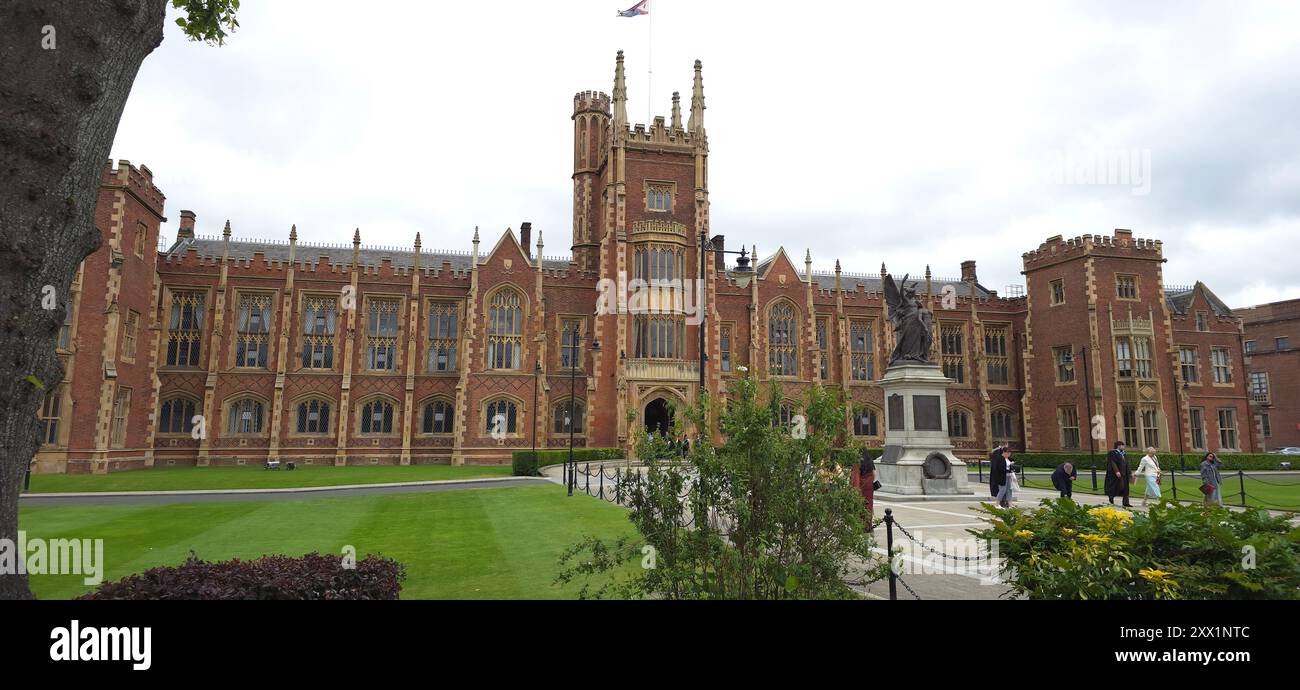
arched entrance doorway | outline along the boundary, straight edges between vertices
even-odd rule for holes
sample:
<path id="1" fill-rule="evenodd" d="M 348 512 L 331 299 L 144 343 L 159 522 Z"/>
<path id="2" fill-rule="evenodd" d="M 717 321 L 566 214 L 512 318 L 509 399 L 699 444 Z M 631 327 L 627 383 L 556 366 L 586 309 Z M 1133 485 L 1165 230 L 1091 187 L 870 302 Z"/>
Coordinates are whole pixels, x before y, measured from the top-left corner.
<path id="1" fill-rule="evenodd" d="M 674 417 L 672 409 L 668 402 L 662 397 L 653 400 L 647 404 L 644 410 L 645 427 L 647 432 L 659 435 L 671 433 L 674 421 Z"/>

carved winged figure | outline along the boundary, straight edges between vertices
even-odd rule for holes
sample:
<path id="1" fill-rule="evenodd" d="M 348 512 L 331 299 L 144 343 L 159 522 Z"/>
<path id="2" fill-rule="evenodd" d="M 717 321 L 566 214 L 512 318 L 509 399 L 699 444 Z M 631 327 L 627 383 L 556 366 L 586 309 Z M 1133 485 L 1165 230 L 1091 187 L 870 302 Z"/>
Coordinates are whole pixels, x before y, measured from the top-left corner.
<path id="1" fill-rule="evenodd" d="M 916 284 L 907 285 L 909 274 L 903 278 L 901 286 L 895 283 L 893 276 L 887 273 L 882 276 L 882 283 L 885 299 L 889 307 L 889 316 L 894 328 L 896 345 L 890 359 L 890 365 L 899 362 L 929 363 L 933 337 L 933 314 L 923 306 L 916 294 Z"/>

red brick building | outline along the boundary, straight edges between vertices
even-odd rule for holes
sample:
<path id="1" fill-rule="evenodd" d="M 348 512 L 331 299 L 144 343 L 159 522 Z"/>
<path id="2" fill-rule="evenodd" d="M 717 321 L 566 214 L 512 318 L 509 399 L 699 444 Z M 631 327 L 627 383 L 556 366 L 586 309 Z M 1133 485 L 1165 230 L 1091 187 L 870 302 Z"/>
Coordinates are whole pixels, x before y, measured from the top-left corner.
<path id="1" fill-rule="evenodd" d="M 425 250 L 418 234 L 410 248 L 364 247 L 358 230 L 350 247 L 299 242 L 295 228 L 281 241 L 237 239 L 228 222 L 218 238 L 196 235 L 196 214 L 182 210 L 177 239 L 155 251 L 164 200 L 146 167 L 106 167 L 97 218 L 106 246 L 87 260 L 70 296 L 68 333 L 60 346 L 69 379 L 51 394 L 42 415 L 48 446 L 37 456 L 40 471 L 99 472 L 159 465 L 258 464 L 269 458 L 328 465 L 503 462 L 514 449 L 568 447 L 570 407 L 578 446 L 626 447 L 635 428 L 669 425 L 672 405 L 695 401 L 700 391 L 698 310 L 701 238 L 722 250 L 726 237 L 711 234 L 704 87 L 698 61 L 686 123 L 676 94 L 670 117 L 630 127 L 621 53 L 612 94 L 577 93 L 574 110 L 574 208 L 568 258 L 545 258 L 543 236 L 527 223 L 481 242 L 477 229 L 470 251 Z M 1087 452 L 1092 416 L 1103 428 L 1101 448 L 1117 437 L 1166 449 L 1195 448 L 1253 451 L 1238 321 L 1203 286 L 1169 295 L 1163 286 L 1161 244 L 1118 231 L 1112 236 L 1054 237 L 1023 256 L 1028 294 L 1001 296 L 979 284 L 975 261 L 963 262 L 958 280 L 915 273 L 936 317 L 935 358 L 954 381 L 945 422 L 960 455 L 975 457 L 997 442 L 1028 450 Z M 844 428 L 875 446 L 883 444 L 884 416 L 879 380 L 894 344 L 877 273 L 815 272 L 807 252 L 800 267 L 779 247 L 747 273 L 729 269 L 723 253 L 704 259 L 706 387 L 716 397 L 741 372 L 780 382 L 792 414 L 806 389 L 818 384 L 840 387 L 854 403 Z M 677 287 L 638 292 L 639 280 Z"/>
<path id="2" fill-rule="evenodd" d="M 1290 300 L 1236 310 L 1244 324 L 1244 352 L 1248 359 L 1250 394 L 1261 436 L 1261 445 L 1267 448 L 1300 447 L 1300 300 Z"/>

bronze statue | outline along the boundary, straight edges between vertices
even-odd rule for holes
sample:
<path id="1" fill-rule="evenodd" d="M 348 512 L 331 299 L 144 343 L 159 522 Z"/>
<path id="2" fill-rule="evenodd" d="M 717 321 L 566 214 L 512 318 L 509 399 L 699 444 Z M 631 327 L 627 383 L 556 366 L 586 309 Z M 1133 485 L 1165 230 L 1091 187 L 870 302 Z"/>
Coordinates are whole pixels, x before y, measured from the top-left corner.
<path id="1" fill-rule="evenodd" d="M 891 275 L 886 273 L 881 276 L 885 299 L 889 307 L 889 315 L 895 331 L 896 345 L 889 361 L 890 365 L 901 362 L 929 363 L 933 339 L 933 314 L 922 303 L 916 294 L 916 283 L 907 285 L 908 274 L 904 277 L 901 287 L 895 283 Z"/>

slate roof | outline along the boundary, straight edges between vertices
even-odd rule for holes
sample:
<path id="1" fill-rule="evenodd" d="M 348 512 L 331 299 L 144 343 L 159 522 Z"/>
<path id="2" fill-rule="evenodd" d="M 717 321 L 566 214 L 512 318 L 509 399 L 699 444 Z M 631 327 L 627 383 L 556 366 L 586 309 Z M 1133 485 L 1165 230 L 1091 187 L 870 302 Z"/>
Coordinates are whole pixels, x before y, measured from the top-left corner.
<path id="1" fill-rule="evenodd" d="M 866 292 L 883 293 L 882 278 L 878 273 L 869 275 L 850 273 L 841 273 L 841 284 L 844 289 L 851 290 L 860 284 Z M 937 295 L 944 285 L 953 285 L 957 296 L 962 297 L 969 297 L 971 292 L 969 284 L 962 281 L 954 281 L 934 278 L 932 282 L 932 288 Z M 813 278 L 819 288 L 827 290 L 834 290 L 835 284 L 835 278 L 834 273 L 813 271 Z M 974 285 L 976 297 L 985 298 L 995 297 L 994 293 L 978 283 Z M 908 283 L 918 282 L 918 291 L 924 291 L 924 278 L 922 272 L 920 280 L 913 277 L 908 278 Z M 895 276 L 895 280 L 901 280 L 902 276 Z"/>
<path id="2" fill-rule="evenodd" d="M 267 260 L 288 261 L 289 247 L 287 243 L 235 240 L 230 241 L 230 259 L 235 260 L 251 259 L 256 252 L 262 252 Z M 298 242 L 296 256 L 299 261 L 314 262 L 322 256 L 327 257 L 331 265 L 351 265 L 353 248 L 349 245 L 319 245 Z M 367 247 L 363 245 L 359 253 L 359 261 L 362 266 L 378 266 L 384 258 L 389 258 L 394 267 L 411 268 L 414 264 L 414 252 L 407 249 L 380 247 Z M 192 246 L 204 258 L 221 258 L 223 249 L 223 240 L 214 238 L 185 238 L 177 241 L 163 255 L 180 259 Z M 469 270 L 473 256 L 468 252 L 425 251 L 421 250 L 421 268 L 441 268 L 444 261 L 449 261 L 454 270 Z M 553 259 L 543 258 L 543 267 L 549 269 L 562 269 L 569 267 L 570 259 Z"/>
<path id="3" fill-rule="evenodd" d="M 1169 307 L 1174 313 L 1181 315 L 1187 314 L 1197 290 L 1201 291 L 1217 316 L 1224 317 L 1230 317 L 1234 316 L 1231 309 L 1207 287 L 1203 283 L 1197 282 L 1193 287 L 1174 292 L 1166 292 L 1166 300 Z"/>

